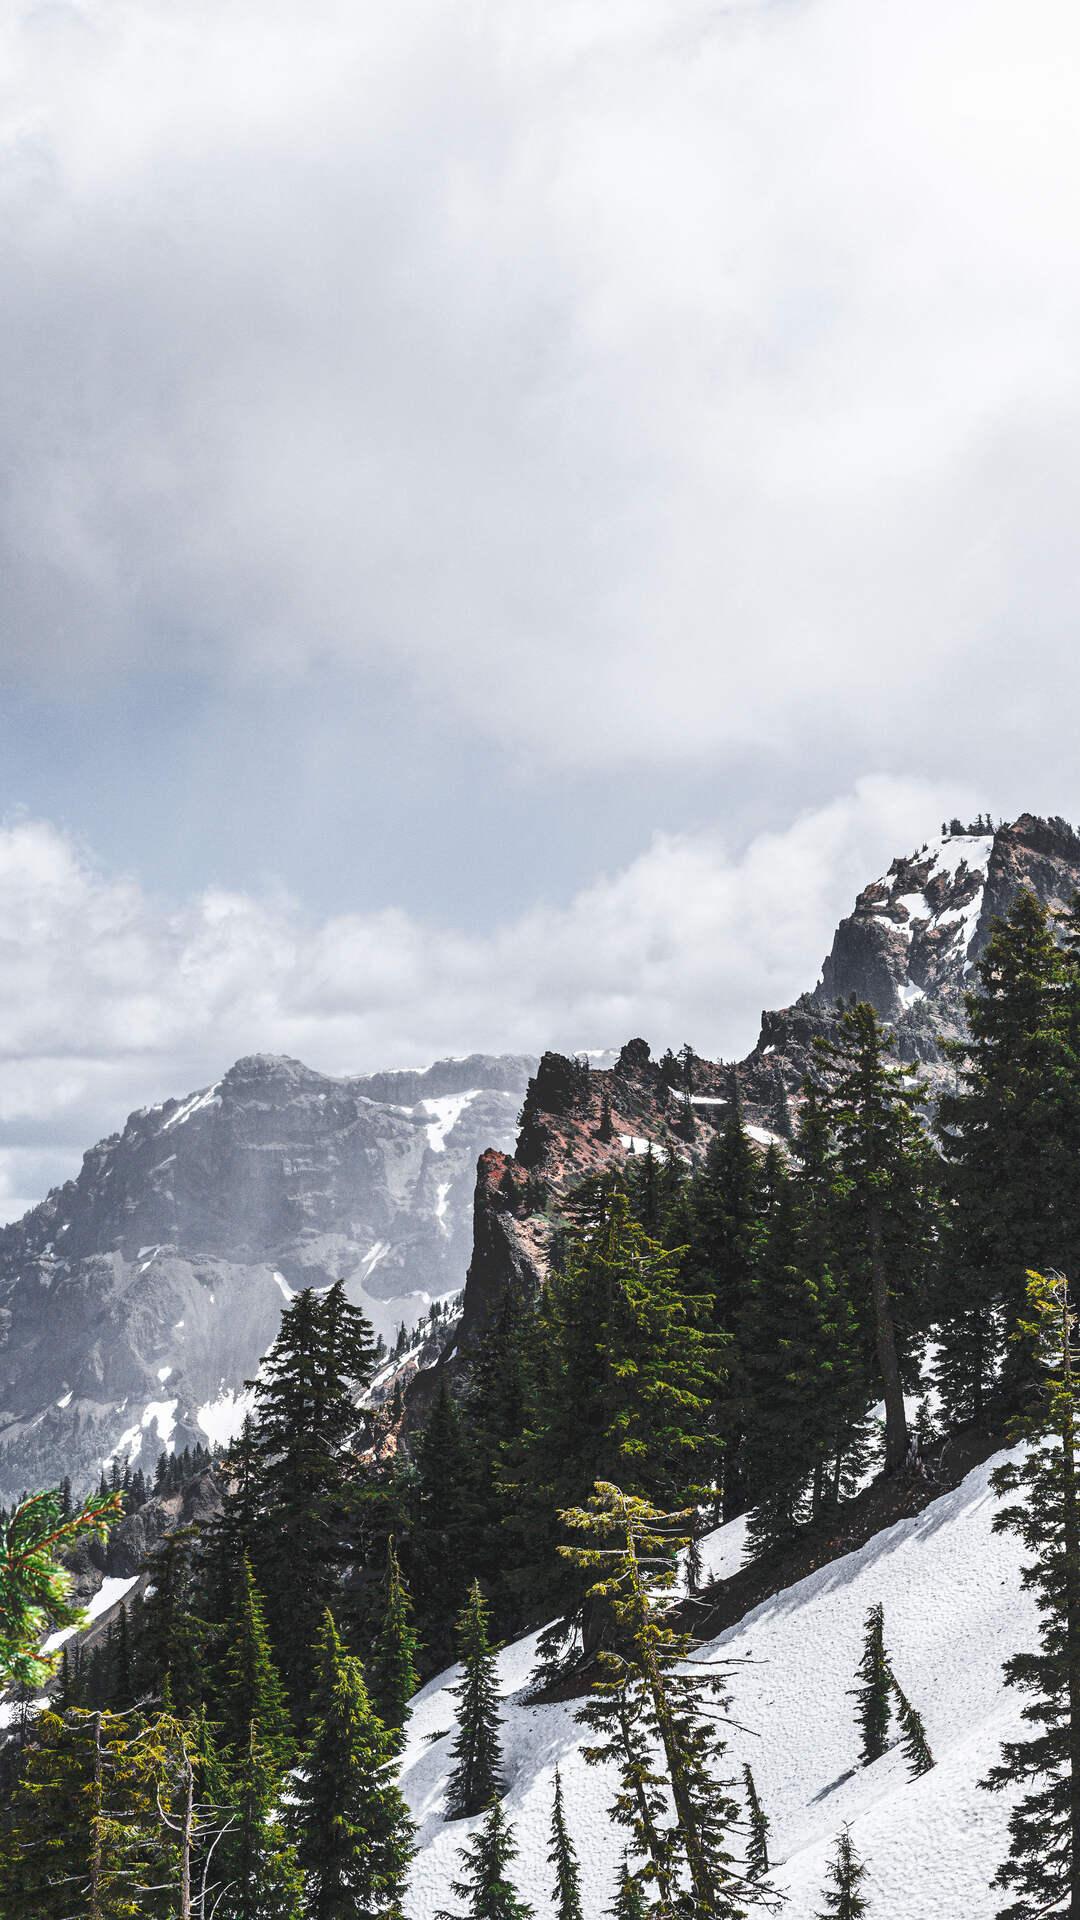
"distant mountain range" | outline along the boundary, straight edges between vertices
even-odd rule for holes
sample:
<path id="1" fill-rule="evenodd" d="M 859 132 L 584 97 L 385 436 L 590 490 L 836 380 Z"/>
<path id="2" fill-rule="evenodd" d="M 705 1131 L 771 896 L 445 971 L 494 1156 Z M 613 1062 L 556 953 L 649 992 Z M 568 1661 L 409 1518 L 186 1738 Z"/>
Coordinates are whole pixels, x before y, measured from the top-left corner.
<path id="1" fill-rule="evenodd" d="M 82 1486 L 112 1453 L 151 1467 L 162 1448 L 227 1438 L 242 1412 L 242 1387 L 275 1337 L 283 1304 L 299 1288 L 347 1277 L 350 1292 L 389 1341 L 401 1320 L 411 1326 L 435 1299 L 460 1289 L 471 1250 L 476 1155 L 494 1141 L 510 1146 L 533 1060 L 515 1056 L 447 1059 L 424 1071 L 334 1079 L 287 1058 L 256 1056 L 238 1061 L 215 1085 L 130 1116 L 124 1128 L 87 1152 L 80 1174 L 0 1234 L 0 1498 L 69 1473 Z"/>
<path id="2" fill-rule="evenodd" d="M 648 1141 L 671 1141 L 690 1159 L 701 1152 L 738 1086 L 746 1120 L 761 1142 L 791 1137 L 814 1036 L 831 1027 L 838 998 L 867 998 L 895 1027 L 900 1054 L 921 1066 L 931 1092 L 946 1073 L 936 1036 L 963 1032 L 962 994 L 994 920 L 1024 885 L 1057 910 L 1080 888 L 1080 837 L 1063 821 L 1024 816 L 1005 828 L 945 831 L 865 888 L 837 930 L 817 986 L 788 1008 L 763 1014 L 758 1043 L 740 1064 L 694 1060 L 691 1131 L 681 1095 L 639 1039 L 589 1072 L 556 1054 L 447 1059 L 426 1070 L 337 1079 L 270 1055 L 239 1060 L 215 1085 L 131 1116 L 123 1130 L 89 1150 L 79 1175 L 0 1234 L 0 1499 L 68 1473 L 82 1486 L 113 1456 L 151 1467 L 161 1448 L 226 1439 L 243 1414 L 243 1385 L 274 1338 L 282 1305 L 302 1285 L 324 1286 L 341 1276 L 384 1338 L 421 1318 L 431 1301 L 466 1287 L 458 1351 L 439 1364 L 466 1366 L 469 1346 L 504 1287 L 542 1281 L 549 1235 L 542 1207 L 587 1173 L 620 1163 Z M 422 1412 L 436 1373 L 417 1380 L 416 1413 Z"/>

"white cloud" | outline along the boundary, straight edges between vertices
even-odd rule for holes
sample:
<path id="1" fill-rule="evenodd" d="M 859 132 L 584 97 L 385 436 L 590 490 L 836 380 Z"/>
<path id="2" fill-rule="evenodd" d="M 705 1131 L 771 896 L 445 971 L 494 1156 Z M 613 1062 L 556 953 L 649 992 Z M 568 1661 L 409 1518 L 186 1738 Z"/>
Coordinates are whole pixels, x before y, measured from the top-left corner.
<path id="1" fill-rule="evenodd" d="M 0 197 L 9 241 L 0 390 L 0 633 L 10 669 L 56 675 L 167 662 L 211 674 L 302 673 L 327 658 L 361 673 L 391 664 L 423 695 L 548 761 L 704 760 L 732 749 L 792 754 L 809 740 L 857 767 L 868 730 L 884 764 L 933 768 L 1026 760 L 1066 755 L 1080 669 L 1068 622 L 1077 594 L 1079 183 L 1072 77 L 1080 54 L 1080 16 L 1062 0 L 911 0 L 901 9 L 843 0 L 716 6 L 710 1 L 475 0 L 459 9 L 413 0 L 378 9 L 343 0 L 21 0 L 0 21 Z"/>
<path id="2" fill-rule="evenodd" d="M 482 937 L 440 930 L 394 908 L 312 922 L 287 898 L 208 892 L 175 906 L 101 871 L 89 855 L 47 822 L 17 819 L 0 828 L 0 1140 L 0 1211 L 21 1211 L 30 1181 L 72 1174 L 81 1150 L 122 1123 L 128 1111 L 216 1078 L 235 1057 L 253 1051 L 288 1052 L 329 1073 L 424 1062 L 448 1052 L 616 1045 L 640 1031 L 658 1048 L 690 1039 L 701 1051 L 732 1058 L 754 1043 L 761 1006 L 782 1004 L 813 983 L 836 921 L 857 889 L 892 857 L 936 831 L 942 812 L 970 806 L 970 796 L 879 776 L 862 780 L 854 792 L 737 851 L 715 833 L 659 838 L 622 872 L 600 880 L 566 904 L 538 906 Z"/>

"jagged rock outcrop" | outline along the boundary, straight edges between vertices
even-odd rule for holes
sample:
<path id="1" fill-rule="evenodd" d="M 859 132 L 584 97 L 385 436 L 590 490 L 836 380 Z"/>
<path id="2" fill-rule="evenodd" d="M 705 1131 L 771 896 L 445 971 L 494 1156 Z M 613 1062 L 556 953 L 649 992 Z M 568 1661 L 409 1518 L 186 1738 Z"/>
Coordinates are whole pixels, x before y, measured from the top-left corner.
<path id="1" fill-rule="evenodd" d="M 151 1467 L 161 1447 L 225 1439 L 241 1413 L 243 1385 L 276 1335 L 282 1304 L 298 1288 L 347 1278 L 350 1294 L 386 1335 L 419 1319 L 431 1299 L 459 1290 L 472 1245 L 474 1171 L 477 1153 L 492 1143 L 510 1146 L 532 1060 L 481 1056 L 441 1062 L 426 1072 L 338 1080 L 281 1057 L 257 1056 L 239 1061 L 212 1088 L 131 1115 L 124 1129 L 87 1152 L 80 1175 L 0 1234 L 0 1498 L 70 1473 L 79 1487 L 96 1478 L 103 1458 L 118 1453 Z"/>
<path id="2" fill-rule="evenodd" d="M 667 1083 L 645 1040 L 628 1041 L 611 1069 L 589 1072 L 584 1062 L 546 1053 L 528 1086 L 514 1158 L 484 1156 L 476 1188 L 474 1248 L 454 1369 L 467 1370 L 469 1347 L 487 1322 L 505 1286 L 541 1285 L 551 1230 L 545 1216 L 575 1184 L 655 1142 L 692 1160 L 700 1155 L 738 1087 L 744 1120 L 759 1145 L 790 1139 L 797 1121 L 801 1087 L 814 1059 L 813 1040 L 835 1028 L 837 1003 L 852 997 L 868 1000 L 894 1028 L 899 1055 L 918 1067 L 931 1099 L 946 1070 L 937 1040 L 964 1034 L 963 994 L 994 922 L 1026 886 L 1057 913 L 1066 909 L 1080 886 L 1080 837 L 1065 821 L 1024 815 L 1008 826 L 951 830 L 893 862 L 887 874 L 867 885 L 837 929 L 817 986 L 788 1008 L 763 1012 L 757 1045 L 737 1066 L 696 1058 L 691 1064 L 692 1093 Z M 610 1115 L 610 1138 L 604 1139 L 604 1110 Z"/>

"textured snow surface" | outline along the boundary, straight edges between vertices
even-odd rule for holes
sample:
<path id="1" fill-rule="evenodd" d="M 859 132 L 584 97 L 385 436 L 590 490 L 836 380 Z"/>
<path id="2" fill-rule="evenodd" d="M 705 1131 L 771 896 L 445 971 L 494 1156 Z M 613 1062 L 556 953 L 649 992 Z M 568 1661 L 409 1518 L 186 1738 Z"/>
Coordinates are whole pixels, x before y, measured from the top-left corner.
<path id="1" fill-rule="evenodd" d="M 957 1490 L 761 1606 L 704 1652 L 753 1661 L 733 1675 L 733 1717 L 752 1732 L 730 1731 L 731 1772 L 748 1759 L 771 1820 L 777 1883 L 790 1895 L 784 1920 L 810 1920 L 817 1912 L 828 1858 L 840 1825 L 850 1821 L 855 1845 L 868 1862 L 869 1920 L 991 1920 L 1001 1902 L 988 1883 L 1007 1846 L 1007 1799 L 978 1790 L 976 1783 L 997 1758 L 1001 1739 L 1020 1731 L 1019 1698 L 1002 1687 L 1001 1664 L 1012 1652 L 1035 1643 L 1034 1603 L 1019 1591 L 1020 1550 L 1013 1537 L 990 1532 L 997 1503 L 987 1485 L 993 1462 L 974 1470 Z M 612 1777 L 581 1760 L 573 1703 L 528 1707 L 520 1697 L 534 1658 L 535 1639 L 527 1639 L 501 1655 L 508 1811 L 520 1848 L 515 1882 L 542 1920 L 553 1914 L 546 1857 L 554 1768 L 561 1766 L 568 1816 L 581 1861 L 585 1913 L 598 1917 L 608 1905 L 622 1838 L 607 1816 Z M 406 1910 L 409 1920 L 429 1920 L 447 1901 L 449 1880 L 458 1871 L 457 1849 L 477 1822 L 442 1822 L 451 1737 L 428 1743 L 425 1736 L 454 1728 L 454 1704 L 444 1690 L 458 1677 L 456 1668 L 433 1682 L 416 1698 L 402 1780 L 421 1832 Z M 887 1643 L 898 1679 L 923 1715 L 938 1765 L 920 1781 L 910 1781 L 898 1746 L 871 1768 L 860 1769 L 851 1696 L 867 1609 L 883 1601 Z M 732 1570 L 742 1549 L 742 1521 L 702 1542 L 706 1564 Z"/>

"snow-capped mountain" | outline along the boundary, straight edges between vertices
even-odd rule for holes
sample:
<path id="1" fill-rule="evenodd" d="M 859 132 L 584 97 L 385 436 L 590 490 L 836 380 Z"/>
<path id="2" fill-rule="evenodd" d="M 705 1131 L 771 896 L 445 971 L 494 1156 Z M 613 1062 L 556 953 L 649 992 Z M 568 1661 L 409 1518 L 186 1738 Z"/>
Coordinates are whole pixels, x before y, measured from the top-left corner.
<path id="1" fill-rule="evenodd" d="M 239 1061 L 213 1086 L 130 1116 L 123 1130 L 88 1151 L 79 1176 L 0 1234 L 0 1495 L 70 1474 L 81 1484 L 113 1453 L 152 1465 L 162 1447 L 226 1438 L 242 1414 L 242 1385 L 275 1337 L 283 1302 L 305 1284 L 328 1285 L 340 1276 L 383 1336 L 419 1319 L 430 1301 L 459 1288 L 469 1259 L 475 1163 L 480 1150 L 495 1141 L 510 1145 L 532 1061 L 514 1056 L 446 1060 L 427 1070 L 338 1080 L 292 1060 L 258 1055 Z"/>

